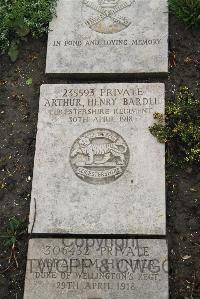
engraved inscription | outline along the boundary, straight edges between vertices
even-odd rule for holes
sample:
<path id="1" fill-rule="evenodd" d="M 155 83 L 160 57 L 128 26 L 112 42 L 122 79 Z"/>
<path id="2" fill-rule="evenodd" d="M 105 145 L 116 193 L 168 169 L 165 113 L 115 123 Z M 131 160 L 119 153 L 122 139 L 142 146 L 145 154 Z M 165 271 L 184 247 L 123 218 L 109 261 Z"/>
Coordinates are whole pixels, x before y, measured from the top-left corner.
<path id="1" fill-rule="evenodd" d="M 102 129 L 95 129 L 88 131 L 83 134 L 76 140 L 72 146 L 70 153 L 70 162 L 73 169 L 76 175 L 83 180 L 88 183 L 95 184 L 106 184 L 111 182 L 115 180 L 121 176 L 124 172 L 128 164 L 130 155 L 128 146 L 124 139 L 120 135 L 115 132 L 111 130 L 100 128 Z"/>
<path id="2" fill-rule="evenodd" d="M 136 119 L 149 114 L 153 115 L 154 112 L 158 111 L 159 107 L 162 103 L 162 101 L 159 97 L 152 94 L 148 96 L 142 88 L 116 88 L 112 89 L 102 88 L 101 89 L 95 88 L 88 88 L 84 89 L 80 88 L 69 88 L 62 91 L 53 98 L 45 99 L 44 104 L 51 117 L 56 119 L 63 118 L 70 123 L 90 123 L 94 127 L 98 127 L 106 123 L 132 123 L 136 121 Z"/>
<path id="3" fill-rule="evenodd" d="M 90 27 L 93 30 L 97 32 L 107 34 L 111 34 L 119 32 L 125 29 L 130 26 L 131 22 L 126 15 L 126 10 L 132 6 L 135 1 L 133 0 L 83 0 L 83 13 L 85 20 L 86 25 Z"/>
<path id="4" fill-rule="evenodd" d="M 159 241 L 155 240 L 113 239 L 67 239 L 59 240 L 47 239 L 39 244 L 34 241 L 35 246 L 39 247 L 38 254 L 35 254 L 36 250 L 29 256 L 27 266 L 27 277 L 29 280 L 27 284 L 28 288 L 33 284 L 33 290 L 39 290 L 40 294 L 42 289 L 51 289 L 55 298 L 80 299 L 95 299 L 118 298 L 128 299 L 139 298 L 160 298 L 161 291 L 165 293 L 162 298 L 168 298 L 167 281 L 168 266 L 167 265 L 167 250 L 163 240 Z M 146 296 L 148 287 L 151 291 L 149 297 Z M 29 296 L 24 298 L 30 298 L 30 291 Z"/>

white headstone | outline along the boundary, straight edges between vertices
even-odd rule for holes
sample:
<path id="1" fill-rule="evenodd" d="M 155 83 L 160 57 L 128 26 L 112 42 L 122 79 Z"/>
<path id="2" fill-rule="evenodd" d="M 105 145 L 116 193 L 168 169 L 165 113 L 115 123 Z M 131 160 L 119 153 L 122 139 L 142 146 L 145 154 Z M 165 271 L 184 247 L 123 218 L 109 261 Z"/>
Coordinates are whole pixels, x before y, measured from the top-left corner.
<path id="1" fill-rule="evenodd" d="M 24 299 L 67 299 L 149 299 L 168 299 L 168 278 L 167 251 L 166 240 L 160 240 L 110 239 L 32 239 L 29 243 Z"/>
<path id="2" fill-rule="evenodd" d="M 165 235 L 165 230 L 165 147 L 156 140 L 149 131 L 149 126 L 153 124 L 153 116 L 154 112 L 164 113 L 164 84 L 143 84 L 122 83 L 118 84 L 42 85 L 41 90 L 33 181 L 29 231 L 33 230 L 34 233 L 62 233 L 85 234 L 150 234 Z"/>
<path id="3" fill-rule="evenodd" d="M 168 13 L 167 0 L 72 0 L 58 0 L 57 13 L 50 25 L 50 29 L 48 41 L 46 73 L 57 74 L 116 74 L 167 73 L 168 69 Z"/>

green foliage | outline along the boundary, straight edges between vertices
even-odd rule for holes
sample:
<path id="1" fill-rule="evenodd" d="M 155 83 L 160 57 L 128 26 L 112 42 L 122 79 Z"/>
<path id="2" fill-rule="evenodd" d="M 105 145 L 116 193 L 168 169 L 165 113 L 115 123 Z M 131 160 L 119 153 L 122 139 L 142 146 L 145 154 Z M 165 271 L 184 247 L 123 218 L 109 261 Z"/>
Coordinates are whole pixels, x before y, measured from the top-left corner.
<path id="1" fill-rule="evenodd" d="M 178 18 L 182 20 L 187 24 L 191 26 L 191 25 L 195 25 L 200 24 L 200 0 L 169 0 L 169 5 L 170 9 Z"/>
<path id="2" fill-rule="evenodd" d="M 22 235 L 25 231 L 25 222 L 18 219 L 14 217 L 12 217 L 9 222 L 6 230 L 4 233 L 0 234 L 0 238 L 3 240 L 4 244 L 4 245 L 9 247 L 11 246 L 15 246 L 16 243 L 20 235 Z"/>
<path id="3" fill-rule="evenodd" d="M 26 80 L 26 85 L 31 86 L 33 84 L 33 80 L 34 79 L 30 78 Z"/>
<path id="4" fill-rule="evenodd" d="M 167 147 L 167 158 L 169 166 L 177 166 L 192 165 L 200 163 L 200 99 L 196 99 L 193 94 L 189 91 L 187 87 L 182 87 L 176 95 L 175 101 L 169 101 L 166 105 L 166 111 L 165 120 L 163 115 L 159 113 L 155 113 L 154 117 L 156 121 L 153 126 L 150 127 L 150 131 L 157 139 L 161 143 L 166 143 Z"/>
<path id="5" fill-rule="evenodd" d="M 4 53 L 13 47 L 13 43 L 15 43 L 15 50 L 11 49 L 11 54 L 13 62 L 16 55 L 17 55 L 16 44 L 27 35 L 30 33 L 35 37 L 39 36 L 48 30 L 48 23 L 52 18 L 55 11 L 56 0 L 34 0 L 36 1 L 28 0 L 0 0 L 0 53 Z M 19 43 L 18 46 L 19 49 Z"/>
<path id="6" fill-rule="evenodd" d="M 19 40 L 15 40 L 11 41 L 10 47 L 8 53 L 9 56 L 12 62 L 15 62 L 17 60 L 19 53 L 19 48 L 20 44 Z"/>

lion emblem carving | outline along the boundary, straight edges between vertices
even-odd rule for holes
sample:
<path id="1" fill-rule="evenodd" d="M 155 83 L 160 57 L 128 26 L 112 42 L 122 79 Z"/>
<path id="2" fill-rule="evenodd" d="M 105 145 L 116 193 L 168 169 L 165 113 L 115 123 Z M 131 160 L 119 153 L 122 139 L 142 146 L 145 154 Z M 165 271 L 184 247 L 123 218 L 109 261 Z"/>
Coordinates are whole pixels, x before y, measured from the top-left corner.
<path id="1" fill-rule="evenodd" d="M 89 138 L 84 136 L 80 138 L 79 143 L 79 148 L 72 151 L 71 156 L 72 157 L 74 157 L 78 155 L 78 154 L 82 154 L 88 157 L 88 160 L 86 161 L 86 165 L 99 164 L 103 164 L 107 162 L 112 156 L 113 156 L 119 159 L 118 160 L 117 164 L 122 165 L 124 165 L 125 161 L 125 157 L 124 154 L 125 154 L 127 150 L 127 146 L 117 141 L 114 143 L 94 144 L 92 144 Z M 97 161 L 93 160 L 95 156 L 102 156 L 102 159 Z"/>
<path id="2" fill-rule="evenodd" d="M 122 136 L 121 136 L 116 132 L 112 130 L 103 128 L 94 128 L 84 133 L 76 139 L 72 145 L 69 155 L 69 161 L 73 170 L 77 177 L 78 177 L 85 182 L 92 184 L 107 184 L 112 182 L 118 179 L 125 171 L 127 167 L 129 162 L 130 152 L 128 145 Z"/>

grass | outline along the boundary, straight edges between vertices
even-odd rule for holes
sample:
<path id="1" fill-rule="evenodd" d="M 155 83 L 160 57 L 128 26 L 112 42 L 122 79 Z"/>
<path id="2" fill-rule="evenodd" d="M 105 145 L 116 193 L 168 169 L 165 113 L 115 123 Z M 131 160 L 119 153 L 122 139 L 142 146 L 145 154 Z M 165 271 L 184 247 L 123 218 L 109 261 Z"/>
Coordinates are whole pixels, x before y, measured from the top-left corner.
<path id="1" fill-rule="evenodd" d="M 5 231 L 0 234 L 0 240 L 1 238 L 3 242 L 6 247 L 11 248 L 11 253 L 9 259 L 9 265 L 13 259 L 18 269 L 18 263 L 15 251 L 16 251 L 16 245 L 21 235 L 25 233 L 26 229 L 26 225 L 25 221 L 23 221 L 15 217 L 12 217 L 9 221 L 9 222 Z"/>

